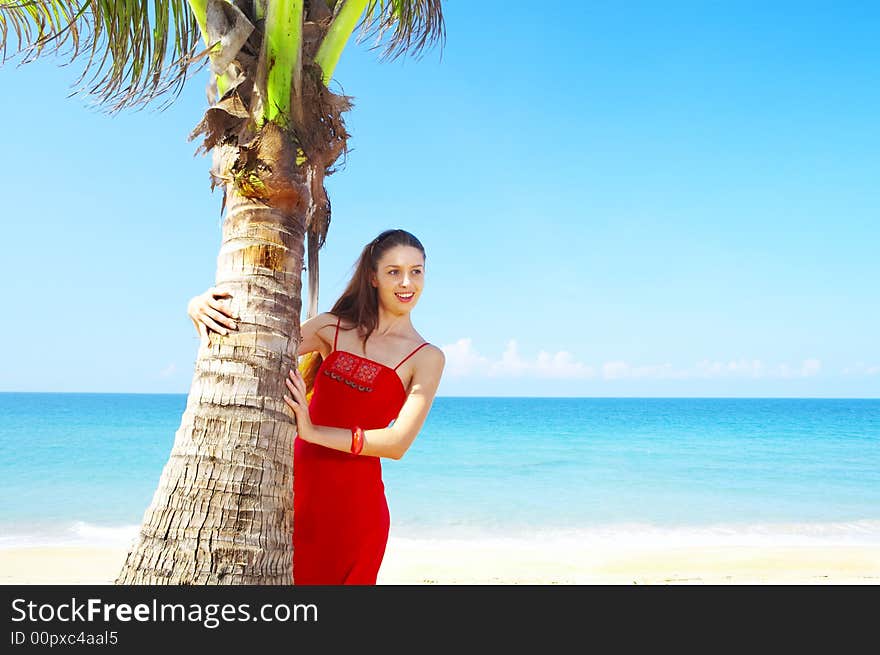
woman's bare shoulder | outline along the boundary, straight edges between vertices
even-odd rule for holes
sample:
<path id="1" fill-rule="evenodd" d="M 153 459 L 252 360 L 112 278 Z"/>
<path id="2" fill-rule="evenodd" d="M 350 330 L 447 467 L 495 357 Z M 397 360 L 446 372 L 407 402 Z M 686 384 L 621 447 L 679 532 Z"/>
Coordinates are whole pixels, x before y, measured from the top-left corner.
<path id="1" fill-rule="evenodd" d="M 443 350 L 437 346 L 431 343 L 426 343 L 428 344 L 421 348 L 417 354 L 421 354 L 421 362 L 426 368 L 442 371 L 445 365 L 445 354 Z"/>
<path id="2" fill-rule="evenodd" d="M 324 312 L 313 317 L 301 323 L 301 331 L 302 341 L 300 345 L 300 352 L 319 351 L 323 354 L 330 347 L 333 342 L 337 317 L 329 312 Z"/>
<path id="3" fill-rule="evenodd" d="M 335 327 L 338 317 L 329 312 L 323 312 L 303 322 L 301 326 L 303 330 L 309 329 L 312 332 L 317 332 L 331 325 Z"/>

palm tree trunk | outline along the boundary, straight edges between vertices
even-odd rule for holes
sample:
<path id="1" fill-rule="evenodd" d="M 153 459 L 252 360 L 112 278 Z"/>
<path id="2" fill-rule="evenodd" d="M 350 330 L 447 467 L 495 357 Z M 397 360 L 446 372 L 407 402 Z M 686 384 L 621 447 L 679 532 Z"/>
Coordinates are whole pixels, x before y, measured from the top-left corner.
<path id="1" fill-rule="evenodd" d="M 231 292 L 239 329 L 226 336 L 211 334 L 211 344 L 200 346 L 186 408 L 170 455 L 149 508 L 145 512 L 139 536 L 115 582 L 121 584 L 288 584 L 292 583 L 293 475 L 293 442 L 296 430 L 292 414 L 283 401 L 285 376 L 296 364 L 296 348 L 300 339 L 299 326 L 306 212 L 311 204 L 310 185 L 306 167 L 292 168 L 273 157 L 290 155 L 262 151 L 258 164 L 287 177 L 286 193 L 272 196 L 272 207 L 262 200 L 245 197 L 239 184 L 226 183 L 226 210 L 221 247 L 217 262 L 216 285 Z M 263 192 L 278 192 L 277 174 L 271 189 L 259 184 Z"/>

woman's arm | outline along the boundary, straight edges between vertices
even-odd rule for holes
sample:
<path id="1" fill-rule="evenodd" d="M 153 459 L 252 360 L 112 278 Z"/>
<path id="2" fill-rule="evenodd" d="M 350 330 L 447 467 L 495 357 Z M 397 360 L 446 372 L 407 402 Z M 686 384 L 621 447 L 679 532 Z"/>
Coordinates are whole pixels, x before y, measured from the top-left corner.
<path id="1" fill-rule="evenodd" d="M 399 459 L 404 455 L 418 434 L 429 412 L 439 384 L 445 364 L 445 356 L 442 350 L 434 346 L 427 346 L 421 355 L 414 372 L 410 393 L 393 425 L 387 428 L 364 430 L 364 445 L 361 455 Z M 305 397 L 305 386 L 298 370 L 293 370 L 286 381 L 291 396 L 284 395 L 284 401 L 294 410 L 299 436 L 306 441 L 344 452 L 350 452 L 352 437 L 351 430 L 322 426 L 314 426 L 311 422 Z"/>
<path id="2" fill-rule="evenodd" d="M 227 335 L 231 331 L 237 330 L 236 320 L 239 316 L 234 316 L 229 303 L 233 295 L 214 286 L 203 293 L 192 298 L 187 305 L 187 312 L 201 338 L 208 339 L 211 332 Z M 299 355 L 319 351 L 323 354 L 330 348 L 330 344 L 319 332 L 328 326 L 335 325 L 336 318 L 331 313 L 322 313 L 302 323 L 300 327 L 301 339 L 298 350 Z"/>
<path id="3" fill-rule="evenodd" d="M 319 351 L 324 357 L 331 347 L 332 342 L 328 340 L 333 331 L 324 329 L 332 326 L 334 329 L 337 320 L 335 316 L 326 312 L 317 315 L 303 322 L 300 327 L 301 336 L 301 340 L 297 351 L 299 356 L 312 352 Z M 323 336 L 321 331 L 324 331 Z"/>

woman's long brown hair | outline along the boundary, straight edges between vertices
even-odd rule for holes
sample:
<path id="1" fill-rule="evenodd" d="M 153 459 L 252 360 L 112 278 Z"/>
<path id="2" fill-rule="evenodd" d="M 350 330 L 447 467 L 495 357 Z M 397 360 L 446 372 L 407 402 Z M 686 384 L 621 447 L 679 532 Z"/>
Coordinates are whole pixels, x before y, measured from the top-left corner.
<path id="1" fill-rule="evenodd" d="M 379 260 L 388 250 L 397 246 L 410 246 L 418 249 L 425 258 L 425 249 L 419 240 L 412 234 L 402 229 L 385 230 L 364 247 L 354 266 L 354 272 L 346 288 L 329 312 L 340 318 L 343 323 L 356 327 L 363 341 L 365 351 L 367 340 L 378 324 L 378 298 L 377 289 L 371 285 L 372 275 L 377 272 Z M 300 359 L 298 367 L 306 384 L 307 394 L 307 402 L 311 400 L 316 374 L 323 360 L 319 351 L 304 354 Z"/>

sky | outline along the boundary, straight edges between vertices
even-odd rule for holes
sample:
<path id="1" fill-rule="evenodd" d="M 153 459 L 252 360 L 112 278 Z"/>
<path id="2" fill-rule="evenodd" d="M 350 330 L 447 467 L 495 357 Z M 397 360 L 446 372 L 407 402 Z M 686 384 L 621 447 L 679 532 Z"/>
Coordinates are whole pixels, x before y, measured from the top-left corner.
<path id="1" fill-rule="evenodd" d="M 421 57 L 382 61 L 367 43 L 350 42 L 337 69 L 332 88 L 355 98 L 345 122 L 351 135 L 345 167 L 326 180 L 334 214 L 321 259 L 320 311 L 326 311 L 343 289 L 362 246 L 385 228 L 401 227 L 417 234 L 427 250 L 425 290 L 411 317 L 418 332 L 448 355 L 439 396 L 880 397 L 880 125 L 879 48 L 880 5 L 873 2 L 691 2 L 475 3 L 452 0 L 445 5 L 447 41 Z M 188 393 L 198 346 L 185 303 L 213 283 L 220 238 L 220 192 L 209 190 L 209 160 L 186 138 L 205 110 L 206 69 L 195 75 L 171 107 L 108 115 L 93 108 L 87 96 L 69 94 L 83 64 L 50 57 L 20 67 L 15 59 L 0 66 L 0 120 L 5 163 L 0 178 L 2 341 L 0 391 Z"/>

